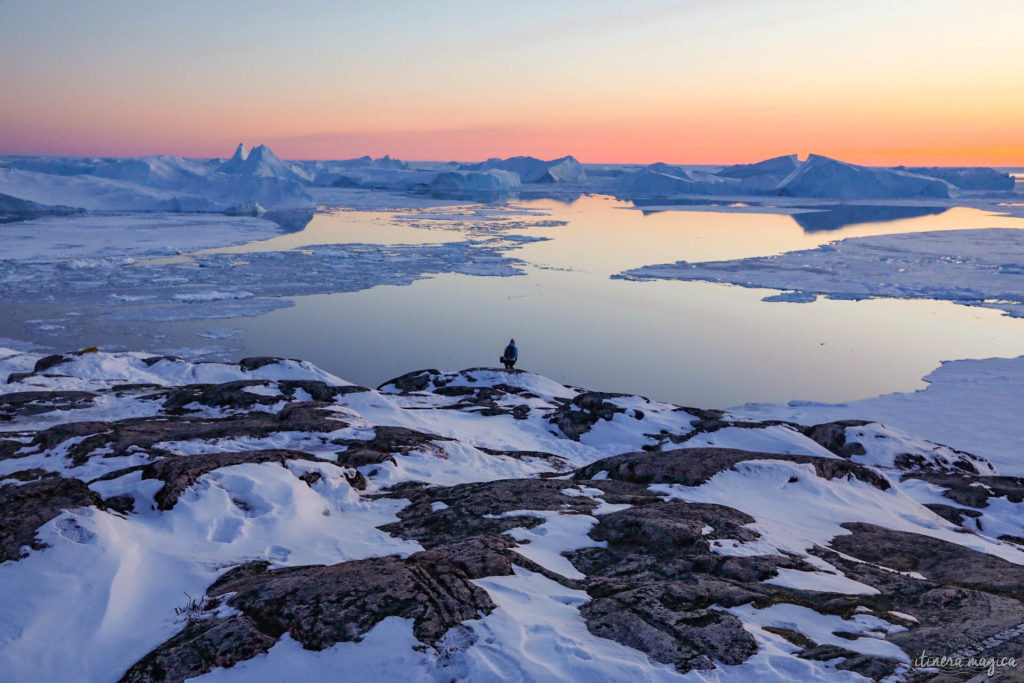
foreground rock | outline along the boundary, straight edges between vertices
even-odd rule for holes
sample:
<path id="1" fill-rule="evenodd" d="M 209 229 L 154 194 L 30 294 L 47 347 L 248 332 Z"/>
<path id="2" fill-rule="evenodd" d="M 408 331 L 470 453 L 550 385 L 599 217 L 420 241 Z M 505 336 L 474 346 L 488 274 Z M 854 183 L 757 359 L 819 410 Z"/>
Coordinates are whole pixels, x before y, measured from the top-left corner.
<path id="1" fill-rule="evenodd" d="M 243 663 L 256 677 L 286 638 L 330 661 L 336 643 L 361 644 L 387 618 L 408 628 L 417 648 L 388 654 L 433 668 L 399 671 L 401 677 L 464 678 L 487 675 L 480 662 L 537 660 L 545 671 L 566 671 L 579 678 L 648 678 L 727 667 L 753 680 L 778 680 L 778 670 L 800 680 L 828 680 L 850 671 L 872 679 L 908 680 L 920 674 L 910 664 L 923 650 L 1018 655 L 1024 630 L 1024 485 L 980 458 L 857 418 L 809 426 L 743 420 L 723 411 L 676 407 L 639 397 L 569 388 L 521 370 L 414 371 L 373 390 L 345 385 L 298 361 L 254 357 L 239 364 L 194 364 L 176 358 L 87 353 L 18 360 L 12 367 L 33 369 L 0 389 L 0 586 L 7 588 L 7 621 L 17 627 L 0 650 L 0 664 L 11 679 L 85 677 L 98 680 L 179 681 Z M 107 628 L 142 634 L 133 648 L 115 649 L 93 636 Z M 531 651 L 524 655 L 513 634 L 530 634 Z M 45 624 L 51 636 L 44 643 L 29 638 Z M 68 599 L 79 607 L 73 619 L 64 618 Z"/>

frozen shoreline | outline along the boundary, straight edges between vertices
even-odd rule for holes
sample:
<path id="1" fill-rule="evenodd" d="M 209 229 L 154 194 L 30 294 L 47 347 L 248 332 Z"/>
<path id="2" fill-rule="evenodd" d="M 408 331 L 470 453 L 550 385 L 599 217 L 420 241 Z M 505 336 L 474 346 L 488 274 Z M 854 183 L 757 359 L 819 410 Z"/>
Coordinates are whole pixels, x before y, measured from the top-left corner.
<path id="1" fill-rule="evenodd" d="M 1024 231 L 1011 229 L 976 229 L 922 233 L 911 233 L 852 238 L 824 245 L 816 249 L 771 256 L 715 262 L 661 264 L 632 269 L 613 277 L 634 280 L 666 279 L 697 280 L 782 290 L 790 293 L 767 298 L 768 301 L 809 302 L 815 294 L 834 299 L 858 299 L 878 297 L 938 299 L 964 304 L 999 309 L 1013 317 L 1024 317 Z"/>

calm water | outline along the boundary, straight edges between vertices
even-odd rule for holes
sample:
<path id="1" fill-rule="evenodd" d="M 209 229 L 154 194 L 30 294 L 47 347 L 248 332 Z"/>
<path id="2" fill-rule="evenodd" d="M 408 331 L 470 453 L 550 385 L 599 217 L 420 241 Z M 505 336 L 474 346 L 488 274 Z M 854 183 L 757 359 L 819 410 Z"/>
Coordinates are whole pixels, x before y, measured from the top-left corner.
<path id="1" fill-rule="evenodd" d="M 529 244 L 514 254 L 530 263 L 526 276 L 499 278 L 441 275 L 403 287 L 379 286 L 362 292 L 298 297 L 294 306 L 256 318 L 166 325 L 169 340 L 196 345 L 196 332 L 220 327 L 244 330 L 229 342 L 241 353 L 304 357 L 351 381 L 373 386 L 405 371 L 427 367 L 450 369 L 493 364 L 510 336 L 520 344 L 520 365 L 566 383 L 597 389 L 635 393 L 687 405 L 725 407 L 749 401 L 846 400 L 924 387 L 920 379 L 943 360 L 1024 354 L 1024 320 L 1008 318 L 995 311 L 921 300 L 819 301 L 809 304 L 766 303 L 759 300 L 770 291 L 704 283 L 611 281 L 610 274 L 652 263 L 740 258 L 808 248 L 846 237 L 902 232 L 987 227 L 1024 227 L 1024 221 L 966 208 L 906 218 L 890 207 L 821 216 L 680 210 L 645 213 L 617 200 L 590 196 L 568 204 L 547 200 L 517 202 L 515 206 L 566 225 L 515 229 L 510 232 L 551 237 L 551 241 Z M 347 242 L 418 243 L 464 240 L 467 234 L 442 221 L 397 219 L 389 212 L 340 211 L 317 214 L 305 230 L 229 251 L 294 248 L 304 245 Z"/>

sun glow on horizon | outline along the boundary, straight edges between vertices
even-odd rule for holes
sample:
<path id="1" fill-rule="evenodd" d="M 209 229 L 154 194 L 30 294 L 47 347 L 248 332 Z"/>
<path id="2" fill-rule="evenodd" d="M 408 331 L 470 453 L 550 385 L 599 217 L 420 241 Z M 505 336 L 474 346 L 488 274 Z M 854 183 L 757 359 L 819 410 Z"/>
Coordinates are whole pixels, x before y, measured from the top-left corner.
<path id="1" fill-rule="evenodd" d="M 238 140 L 267 143 L 283 158 L 322 159 L 388 154 L 405 159 L 468 160 L 524 154 L 549 158 L 570 154 L 590 163 L 736 163 L 796 152 L 815 152 L 863 164 L 1024 166 L 1024 70 L 1016 28 L 1024 24 L 1024 2 L 986 0 L 968 5 L 950 0 L 843 3 L 642 0 L 625 8 L 616 2 L 486 4 L 473 10 L 453 0 L 400 6 L 310 1 L 286 9 L 273 2 L 193 4 L 141 7 L 123 0 L 78 5 L 14 0 L 0 5 L 0 75 L 6 91 L 0 115 L 0 154 L 131 156 L 162 153 L 198 157 L 226 157 Z"/>

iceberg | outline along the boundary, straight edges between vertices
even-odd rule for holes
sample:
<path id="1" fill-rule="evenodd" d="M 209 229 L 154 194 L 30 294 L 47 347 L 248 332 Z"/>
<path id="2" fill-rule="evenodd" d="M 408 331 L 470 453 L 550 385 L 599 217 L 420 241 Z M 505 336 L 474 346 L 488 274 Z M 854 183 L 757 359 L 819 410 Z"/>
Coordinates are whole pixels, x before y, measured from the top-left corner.
<path id="1" fill-rule="evenodd" d="M 518 156 L 505 159 L 493 158 L 479 164 L 467 164 L 460 166 L 460 170 L 485 170 L 495 169 L 517 173 L 523 183 L 582 183 L 587 181 L 586 173 L 581 164 L 572 156 L 567 156 L 557 159 L 546 161 L 527 156 Z"/>
<path id="2" fill-rule="evenodd" d="M 521 183 L 519 175 L 513 172 L 496 169 L 490 169 L 483 171 L 451 171 L 439 173 L 429 185 L 429 190 L 437 192 L 483 192 L 506 191 L 519 187 Z"/>
<path id="3" fill-rule="evenodd" d="M 942 180 L 898 170 L 865 167 L 839 161 L 823 156 L 813 154 L 776 186 L 775 193 L 786 196 L 824 198 L 845 200 L 862 199 L 892 199 L 949 198 L 951 194 L 949 184 Z"/>
<path id="4" fill-rule="evenodd" d="M 959 189 L 971 191 L 989 190 L 994 191 L 1012 191 L 1015 186 L 1015 178 L 1009 174 L 1000 172 L 990 168 L 965 167 L 908 167 L 898 166 L 894 170 L 941 179 Z"/>

